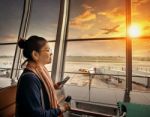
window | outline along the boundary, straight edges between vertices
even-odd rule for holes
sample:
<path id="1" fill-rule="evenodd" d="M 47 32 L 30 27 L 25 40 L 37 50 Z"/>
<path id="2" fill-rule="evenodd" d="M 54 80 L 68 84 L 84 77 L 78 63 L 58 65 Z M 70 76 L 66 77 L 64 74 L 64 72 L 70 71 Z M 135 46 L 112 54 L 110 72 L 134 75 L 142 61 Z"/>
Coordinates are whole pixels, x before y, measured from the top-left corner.
<path id="1" fill-rule="evenodd" d="M 71 78 L 65 86 L 65 90 L 68 95 L 72 95 L 74 100 L 80 100 L 89 101 L 97 103 L 110 104 L 115 104 L 119 101 L 123 101 L 125 93 L 124 90 L 126 86 L 126 64 L 130 64 L 125 61 L 127 59 L 126 54 L 126 40 L 124 40 L 126 36 L 126 15 L 125 0 L 108 0 L 106 1 L 102 0 L 88 1 L 76 0 L 71 0 L 71 6 L 69 24 L 69 31 L 67 43 L 66 55 L 65 68 L 65 76 L 70 74 Z M 133 44 L 132 46 L 133 50 L 132 57 L 133 55 L 133 60 L 132 69 L 133 67 L 132 81 L 133 91 L 131 95 L 131 102 L 141 103 L 145 104 L 144 100 L 147 98 L 141 97 L 144 99 L 141 101 L 136 101 L 139 100 L 137 94 L 134 90 L 149 91 L 150 81 L 148 77 L 149 63 L 149 44 L 148 46 L 149 38 L 149 14 L 148 9 L 150 4 L 150 0 L 140 1 L 132 1 L 132 20 L 131 24 L 137 23 L 142 26 L 137 27 L 142 30 L 140 31 L 142 38 L 141 36 L 140 40 L 132 40 Z M 80 97 L 76 95 L 80 91 Z M 71 93 L 75 91 L 77 93 Z M 142 96 L 144 94 L 139 94 Z"/>
<path id="2" fill-rule="evenodd" d="M 35 0 L 34 2 L 33 0 L 32 7 L 32 11 L 31 15 L 29 28 L 28 33 L 28 37 L 32 35 L 36 35 L 41 36 L 47 39 L 48 40 L 55 40 L 56 38 L 57 27 L 59 12 L 60 1 L 58 0 L 45 0 L 43 3 L 43 0 Z"/>
<path id="3" fill-rule="evenodd" d="M 149 42 L 150 44 L 150 39 L 135 39 L 131 42 L 133 42 L 133 74 L 132 79 L 133 83 L 132 84 L 133 90 L 146 91 L 150 91 L 149 87 L 150 87 L 149 75 L 150 73 L 150 63 L 149 65 L 150 58 L 149 54 L 150 50 L 149 49 L 150 47 Z"/>
<path id="4" fill-rule="evenodd" d="M 99 38 L 118 37 L 119 37 L 125 36 L 126 30 L 125 32 L 126 27 L 125 10 L 125 0 L 93 0 L 95 1 L 90 0 L 84 1 L 86 0 L 71 0 L 70 21 L 69 19 L 69 30 L 68 39 L 74 39 Z"/>
<path id="5" fill-rule="evenodd" d="M 14 1 L 6 0 L 1 0 L 0 3 L 0 30 L 1 28 L 0 35 L 0 43 L 15 42 L 17 42 L 18 35 L 20 26 L 21 20 L 23 9 L 23 1 L 21 0 L 12 0 Z"/>
<path id="6" fill-rule="evenodd" d="M 65 75 L 70 75 L 71 79 L 67 83 L 65 86 L 65 90 L 67 94 L 72 96 L 76 100 L 80 100 L 93 102 L 107 104 L 116 104 L 118 101 L 123 99 L 123 94 L 124 94 L 123 90 L 125 89 L 126 78 L 125 65 L 126 65 L 125 42 L 124 38 L 126 34 L 126 30 L 125 1 L 123 0 L 97 0 L 93 1 L 87 0 L 88 1 L 76 0 L 71 0 L 71 4 L 69 24 L 69 32 L 68 36 L 66 53 L 65 70 Z M 77 93 L 71 93 L 75 91 Z M 119 96 L 117 95 L 122 94 Z"/>
<path id="7" fill-rule="evenodd" d="M 0 56 L 0 77 L 8 77 L 6 78 L 10 77 L 11 70 L 13 62 L 13 58 L 15 53 L 15 45 L 1 45 L 0 48 L 1 51 Z M 9 51 L 8 49 L 9 47 Z"/>
<path id="8" fill-rule="evenodd" d="M 2 77 L 6 78 L 10 78 L 11 71 L 13 62 L 13 60 L 15 52 L 16 44 L 15 44 L 17 41 L 19 31 L 21 20 L 23 9 L 23 1 L 17 0 L 12 1 L 6 0 L 1 0 L 0 7 L 0 29 L 1 27 L 0 36 L 0 76 L 2 81 L 3 79 Z M 8 82 L 2 83 L 4 84 L 0 84 L 0 87 L 5 86 L 5 83 L 8 84 Z M 13 43 L 8 45 L 7 43 Z"/>
<path id="9" fill-rule="evenodd" d="M 66 56 L 65 67 L 65 76 L 69 75 L 72 78 L 66 83 L 65 88 L 65 90 L 67 94 L 73 96 L 74 99 L 87 101 L 103 103 L 114 104 L 116 103 L 116 99 L 115 95 L 117 95 L 118 91 L 122 93 L 121 89 L 125 89 L 126 78 L 125 65 L 126 61 L 125 60 L 125 40 L 101 40 L 93 41 L 95 40 L 89 41 L 69 41 L 67 44 Z M 106 96 L 111 96 L 111 100 Z M 76 92 L 77 93 L 72 93 L 72 92 Z M 89 89 L 90 86 L 90 91 Z M 98 92 L 100 93 L 95 93 Z"/>
<path id="10" fill-rule="evenodd" d="M 136 32 L 140 34 L 138 35 L 142 37 L 138 39 L 132 39 L 132 47 L 133 55 L 132 53 L 133 59 L 132 57 L 133 62 L 133 66 L 132 67 L 133 71 L 132 78 L 132 84 L 133 90 L 144 91 L 148 92 L 150 91 L 149 86 L 150 88 L 150 81 L 149 77 L 150 69 L 149 60 L 150 62 L 150 55 L 149 57 L 150 51 L 150 44 L 149 46 L 150 38 L 150 21 L 149 23 L 150 17 L 149 18 L 150 13 L 149 12 L 150 0 L 146 0 L 144 1 L 133 1 L 132 4 L 132 24 L 133 24 L 138 27 L 136 28 L 140 31 Z"/>

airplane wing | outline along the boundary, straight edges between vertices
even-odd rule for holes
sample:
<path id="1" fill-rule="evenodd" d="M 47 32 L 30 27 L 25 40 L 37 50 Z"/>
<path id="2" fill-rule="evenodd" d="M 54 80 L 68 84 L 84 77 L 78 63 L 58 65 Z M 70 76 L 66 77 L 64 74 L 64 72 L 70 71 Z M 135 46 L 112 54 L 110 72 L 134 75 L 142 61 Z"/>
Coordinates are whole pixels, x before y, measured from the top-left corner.
<path id="1" fill-rule="evenodd" d="M 107 28 L 101 28 L 101 30 L 109 31 L 109 29 Z"/>
<path id="2" fill-rule="evenodd" d="M 108 32 L 104 32 L 103 34 L 108 34 L 112 31 L 106 31 Z"/>
<path id="3" fill-rule="evenodd" d="M 117 25 L 113 27 L 112 30 L 114 30 L 120 26 L 118 25 Z"/>

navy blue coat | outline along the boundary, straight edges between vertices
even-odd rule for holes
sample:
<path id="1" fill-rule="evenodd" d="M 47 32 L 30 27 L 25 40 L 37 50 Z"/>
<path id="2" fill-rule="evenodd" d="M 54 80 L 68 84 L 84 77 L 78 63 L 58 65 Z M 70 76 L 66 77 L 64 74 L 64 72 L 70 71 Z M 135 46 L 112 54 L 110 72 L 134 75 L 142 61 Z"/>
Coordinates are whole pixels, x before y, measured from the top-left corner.
<path id="1" fill-rule="evenodd" d="M 16 101 L 16 117 L 58 117 L 58 116 L 60 113 L 60 109 L 54 109 L 50 108 L 50 102 L 48 98 L 48 95 L 45 88 L 43 84 L 36 75 L 32 72 L 26 69 L 25 69 L 20 78 L 18 82 L 17 88 Z M 43 111 L 41 97 L 41 93 L 40 91 L 42 88 L 44 101 L 45 107 L 45 108 Z"/>

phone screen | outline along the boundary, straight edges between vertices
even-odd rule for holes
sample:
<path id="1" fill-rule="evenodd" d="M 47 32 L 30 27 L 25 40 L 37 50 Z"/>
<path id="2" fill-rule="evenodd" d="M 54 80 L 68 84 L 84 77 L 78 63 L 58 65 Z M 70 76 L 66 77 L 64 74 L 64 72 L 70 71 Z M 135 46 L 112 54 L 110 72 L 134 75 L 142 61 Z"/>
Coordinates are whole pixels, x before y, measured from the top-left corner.
<path id="1" fill-rule="evenodd" d="M 61 84 L 65 84 L 70 78 L 68 75 L 67 78 L 66 76 L 62 82 L 61 80 Z"/>

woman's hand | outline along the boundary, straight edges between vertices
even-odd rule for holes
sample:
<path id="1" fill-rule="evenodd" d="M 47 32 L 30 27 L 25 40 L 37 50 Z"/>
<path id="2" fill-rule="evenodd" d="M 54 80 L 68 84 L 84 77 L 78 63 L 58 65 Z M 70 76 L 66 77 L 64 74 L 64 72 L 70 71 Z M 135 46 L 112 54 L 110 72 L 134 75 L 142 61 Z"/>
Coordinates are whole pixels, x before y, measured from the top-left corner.
<path id="1" fill-rule="evenodd" d="M 62 113 L 67 111 L 70 110 L 70 105 L 67 103 L 63 104 L 65 105 L 59 107 Z"/>
<path id="2" fill-rule="evenodd" d="M 57 82 L 54 86 L 55 89 L 60 89 L 64 86 L 60 83 L 62 82 Z"/>

